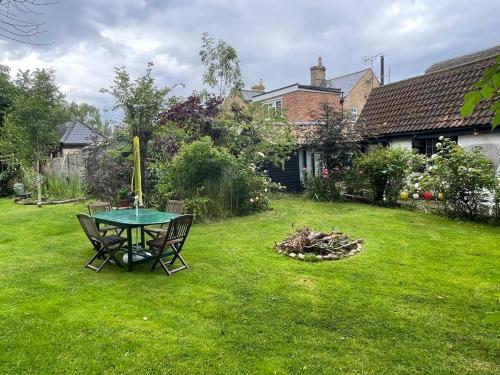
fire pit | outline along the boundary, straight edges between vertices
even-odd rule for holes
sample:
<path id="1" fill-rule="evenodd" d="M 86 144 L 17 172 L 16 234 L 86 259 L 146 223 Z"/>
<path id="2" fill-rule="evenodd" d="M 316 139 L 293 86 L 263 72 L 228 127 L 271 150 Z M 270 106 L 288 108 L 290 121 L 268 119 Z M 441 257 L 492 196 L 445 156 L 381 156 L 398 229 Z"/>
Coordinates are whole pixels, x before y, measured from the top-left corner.
<path id="1" fill-rule="evenodd" d="M 276 244 L 275 249 L 278 253 L 301 260 L 319 261 L 324 260 L 336 260 L 352 256 L 362 250 L 363 239 L 350 240 L 346 235 L 340 231 L 334 230 L 328 233 L 320 232 L 315 232 L 307 228 L 297 229 L 295 234 Z"/>

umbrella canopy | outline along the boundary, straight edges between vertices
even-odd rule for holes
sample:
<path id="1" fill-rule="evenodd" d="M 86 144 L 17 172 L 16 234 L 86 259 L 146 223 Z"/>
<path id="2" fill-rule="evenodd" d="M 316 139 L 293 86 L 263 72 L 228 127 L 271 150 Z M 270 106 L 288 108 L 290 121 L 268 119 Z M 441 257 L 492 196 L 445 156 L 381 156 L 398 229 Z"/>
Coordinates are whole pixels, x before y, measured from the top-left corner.
<path id="1" fill-rule="evenodd" d="M 139 138 L 136 136 L 134 136 L 133 141 L 133 152 L 134 166 L 132 178 L 132 190 L 138 198 L 139 205 L 142 206 L 143 204 L 141 174 L 141 168 L 140 147 Z"/>

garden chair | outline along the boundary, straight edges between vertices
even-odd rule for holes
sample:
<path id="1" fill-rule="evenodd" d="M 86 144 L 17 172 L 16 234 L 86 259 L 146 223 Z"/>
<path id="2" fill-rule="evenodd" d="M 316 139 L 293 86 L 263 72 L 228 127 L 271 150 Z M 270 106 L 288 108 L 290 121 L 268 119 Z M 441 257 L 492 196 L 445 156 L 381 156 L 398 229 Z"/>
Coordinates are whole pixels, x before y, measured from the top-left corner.
<path id="1" fill-rule="evenodd" d="M 181 252 L 193 221 L 193 215 L 183 215 L 171 220 L 165 234 L 148 241 L 147 244 L 155 258 L 151 271 L 161 267 L 168 276 L 183 269 L 188 269 L 188 266 L 180 253 Z M 169 267 L 173 266 L 177 259 L 181 262 L 181 266 L 174 269 L 169 269 Z M 166 262 L 161 258 L 169 256 L 173 256 L 171 260 Z"/>
<path id="2" fill-rule="evenodd" d="M 83 230 L 97 253 L 86 263 L 85 268 L 89 268 L 97 272 L 101 271 L 102 269 L 107 263 L 112 262 L 122 267 L 122 265 L 115 256 L 116 252 L 119 251 L 127 240 L 128 239 L 117 235 L 107 236 L 103 236 L 99 230 L 93 218 L 85 214 L 77 214 L 77 217 Z M 92 264 L 97 258 L 104 259 L 100 266 L 95 266 Z"/>
<path id="3" fill-rule="evenodd" d="M 95 213 L 110 211 L 112 210 L 111 204 L 108 202 L 96 202 L 88 205 L 88 209 L 89 213 L 91 216 Z M 120 228 L 112 225 L 106 225 L 102 226 L 98 225 L 99 230 L 102 234 L 105 237 L 108 231 L 112 231 L 114 230 L 118 236 L 122 234 L 123 230 L 123 229 Z"/>
<path id="4" fill-rule="evenodd" d="M 178 214 L 182 214 L 184 209 L 184 202 L 179 200 L 168 200 L 165 207 L 165 212 L 175 213 Z M 145 232 L 152 237 L 155 238 L 159 237 L 161 235 L 165 234 L 168 228 L 168 224 L 165 224 L 159 227 L 148 227 L 144 228 Z"/>

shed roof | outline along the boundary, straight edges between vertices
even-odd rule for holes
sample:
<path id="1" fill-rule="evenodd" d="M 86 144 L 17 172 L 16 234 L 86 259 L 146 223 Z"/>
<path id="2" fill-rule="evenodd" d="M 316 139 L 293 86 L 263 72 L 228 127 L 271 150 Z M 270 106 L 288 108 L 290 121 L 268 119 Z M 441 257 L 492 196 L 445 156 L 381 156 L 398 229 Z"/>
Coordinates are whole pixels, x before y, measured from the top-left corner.
<path id="1" fill-rule="evenodd" d="M 92 142 L 93 139 L 96 138 L 100 139 L 101 137 L 97 132 L 88 126 L 76 120 L 72 120 L 67 122 L 62 125 L 62 129 L 66 129 L 60 140 L 61 145 L 71 146 L 86 145 Z"/>

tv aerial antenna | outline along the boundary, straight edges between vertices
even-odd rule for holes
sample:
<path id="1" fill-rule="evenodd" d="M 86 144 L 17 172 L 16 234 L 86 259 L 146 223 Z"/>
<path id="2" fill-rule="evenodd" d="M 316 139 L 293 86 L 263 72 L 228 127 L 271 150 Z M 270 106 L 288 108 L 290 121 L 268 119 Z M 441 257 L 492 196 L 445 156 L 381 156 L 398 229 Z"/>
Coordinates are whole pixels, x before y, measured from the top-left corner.
<path id="1" fill-rule="evenodd" d="M 384 53 L 382 52 L 373 56 L 367 57 L 369 56 L 363 56 L 361 61 L 365 64 L 370 63 L 370 65 L 373 72 L 373 63 L 376 59 L 380 57 L 380 81 L 383 86 L 384 82 L 384 77 L 385 79 L 384 72 Z"/>

